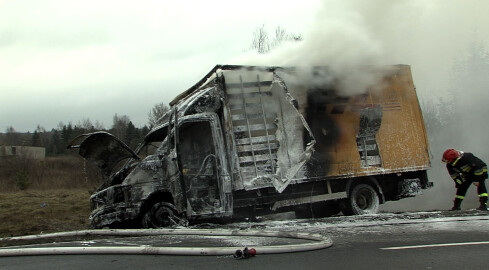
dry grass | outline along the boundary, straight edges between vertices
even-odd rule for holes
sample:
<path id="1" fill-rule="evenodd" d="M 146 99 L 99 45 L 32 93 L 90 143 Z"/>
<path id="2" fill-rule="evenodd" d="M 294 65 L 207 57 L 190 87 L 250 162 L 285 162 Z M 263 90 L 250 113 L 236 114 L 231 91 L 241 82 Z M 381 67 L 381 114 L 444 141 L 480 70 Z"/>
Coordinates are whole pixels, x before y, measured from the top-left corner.
<path id="1" fill-rule="evenodd" d="M 0 222 L 0 237 L 18 236 L 23 235 L 64 231 L 69 231 L 90 228 L 88 217 L 90 212 L 89 201 L 90 193 L 85 189 L 75 189 L 67 190 L 47 190 L 0 193 L 0 215 L 2 222 Z"/>
<path id="2" fill-rule="evenodd" d="M 77 156 L 65 156 L 61 157 L 50 157 L 43 160 L 35 160 L 24 158 L 0 158 L 0 237 L 4 237 L 63 231 L 67 231 L 90 228 L 88 217 L 90 213 L 89 198 L 92 192 L 100 183 L 100 176 L 97 169 L 93 168 L 81 158 Z"/>
<path id="3" fill-rule="evenodd" d="M 101 179 L 98 169 L 94 167 L 79 156 L 61 156 L 59 157 L 49 157 L 43 160 L 36 160 L 24 157 L 9 157 L 0 159 L 0 192 L 12 192 L 31 189 L 38 190 L 67 189 L 79 188 L 78 189 L 86 188 L 94 190 L 100 183 Z"/>

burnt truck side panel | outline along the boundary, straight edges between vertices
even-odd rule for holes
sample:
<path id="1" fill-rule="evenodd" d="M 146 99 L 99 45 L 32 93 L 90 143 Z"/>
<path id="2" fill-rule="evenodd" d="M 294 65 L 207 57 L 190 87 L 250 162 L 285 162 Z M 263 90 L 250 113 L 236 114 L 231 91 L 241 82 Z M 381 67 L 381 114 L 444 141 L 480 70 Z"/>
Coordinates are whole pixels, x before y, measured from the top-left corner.
<path id="1" fill-rule="evenodd" d="M 233 182 L 235 190 L 243 189 L 252 190 L 274 186 L 280 194 L 294 178 L 303 177 L 303 166 L 312 154 L 315 142 L 305 120 L 297 108 L 292 97 L 283 81 L 276 77 L 276 73 L 259 70 L 228 70 L 223 73 L 224 83 L 222 89 L 225 94 L 224 104 L 228 109 L 229 114 L 226 133 L 230 133 L 230 147 L 233 153 L 232 160 L 233 169 L 239 173 Z"/>
<path id="2" fill-rule="evenodd" d="M 240 159 L 238 167 L 242 172 L 240 182 L 234 183 L 235 189 L 253 189 L 247 186 L 246 180 L 261 175 L 256 173 L 256 167 L 260 165 L 260 158 L 271 160 L 264 162 L 264 173 L 271 173 L 282 167 L 272 161 L 279 155 L 275 149 L 283 149 L 290 158 L 285 162 L 298 163 L 293 157 L 302 155 L 307 145 L 314 141 L 314 151 L 312 156 L 294 177 L 294 183 L 329 178 L 346 178 L 424 170 L 430 167 L 427 138 L 422 116 L 412 79 L 409 66 L 395 66 L 375 71 L 380 80 L 375 88 L 358 90 L 356 94 L 346 96 L 340 94 L 333 84 L 307 86 L 296 83 L 287 84 L 287 79 L 277 82 L 257 79 L 257 76 L 265 77 L 261 71 L 237 70 L 233 76 L 240 76 L 240 80 L 253 77 L 244 83 L 241 90 L 233 83 L 226 82 L 229 108 L 233 119 L 229 125 L 233 132 L 238 155 Z M 273 90 L 282 82 L 286 84 L 300 114 L 296 115 L 290 114 L 283 118 L 285 99 Z M 235 91 L 242 91 L 241 96 L 261 95 L 260 100 L 256 97 L 253 103 L 251 98 L 239 100 Z M 276 136 L 279 132 L 289 135 L 292 139 L 282 141 L 282 146 Z M 245 147 L 258 153 L 245 155 L 241 152 Z M 303 126 L 298 116 L 304 116 L 310 130 Z M 256 89 L 250 91 L 246 84 L 256 83 Z M 244 171 L 247 161 L 254 164 Z M 282 120 L 286 128 L 281 130 L 279 124 Z M 309 139 L 309 132 L 313 134 L 314 140 Z M 273 107 L 280 107 L 275 113 Z M 302 145 L 296 142 L 302 139 Z M 254 137 L 253 132 L 259 134 Z"/>
<path id="3" fill-rule="evenodd" d="M 308 164 L 308 177 L 355 177 L 424 170 L 430 167 L 427 138 L 424 123 L 412 79 L 410 70 L 408 66 L 396 66 L 384 71 L 379 82 L 380 88 L 372 89 L 366 89 L 357 94 L 346 96 L 339 95 L 334 88 L 326 88 L 302 89 L 298 90 L 307 92 L 307 96 L 299 101 L 301 110 L 310 126 L 316 139 L 316 145 L 313 157 Z"/>
<path id="4" fill-rule="evenodd" d="M 430 165 L 426 132 L 409 65 L 400 65 L 369 70 L 369 75 L 375 78 L 375 85 L 356 90 L 354 94 L 344 94 L 336 87 L 339 82 L 335 79 L 310 83 L 302 79 L 296 70 L 277 69 L 272 72 L 275 79 L 269 81 L 263 69 L 232 69 L 236 74 L 223 73 L 225 78 L 237 76 L 225 84 L 232 121 L 228 125 L 232 131 L 238 159 L 234 169 L 241 173 L 234 181 L 235 195 L 234 202 L 237 208 L 264 205 L 274 210 L 291 206 L 327 201 L 346 202 L 343 213 L 363 213 L 357 209 L 352 210 L 351 204 L 357 205 L 356 199 L 363 200 L 362 193 L 366 193 L 369 200 L 382 202 L 413 196 L 432 184 L 427 181 L 426 171 Z M 307 154 L 306 148 L 313 144 L 312 155 L 291 175 L 281 174 L 280 150 L 285 151 L 286 156 L 296 157 L 285 161 L 297 165 L 304 161 L 296 158 Z M 276 175 L 284 179 L 280 190 L 263 176 L 268 173 Z M 289 114 L 284 117 L 283 110 L 291 105 L 296 108 L 299 115 Z M 277 134 L 284 134 L 288 139 L 279 141 Z M 236 105 L 239 101 L 241 112 L 236 113 Z M 244 146 L 249 150 L 246 154 L 242 153 Z M 301 116 L 308 124 L 300 123 Z M 241 90 L 241 101 L 236 97 Z M 261 97 L 252 99 L 252 93 Z M 369 187 L 356 188 L 361 184 Z M 267 158 L 271 162 L 261 162 Z M 278 148 L 275 152 L 266 151 Z M 273 107 L 280 107 L 275 112 Z M 263 182 L 257 183 L 257 178 Z"/>

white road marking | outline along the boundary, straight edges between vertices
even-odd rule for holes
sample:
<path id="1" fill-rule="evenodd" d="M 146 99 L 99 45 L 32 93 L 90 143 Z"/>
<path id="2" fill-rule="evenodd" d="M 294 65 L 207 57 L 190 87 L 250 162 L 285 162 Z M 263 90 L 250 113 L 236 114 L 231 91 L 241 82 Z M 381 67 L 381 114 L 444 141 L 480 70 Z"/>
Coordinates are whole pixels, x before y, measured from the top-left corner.
<path id="1" fill-rule="evenodd" d="M 471 242 L 455 243 L 437 244 L 423 245 L 403 246 L 397 247 L 393 247 L 379 248 L 382 250 L 395 250 L 410 249 L 423 248 L 442 247 L 456 246 L 475 245 L 480 245 L 489 244 L 489 241 L 484 241 L 482 242 Z"/>

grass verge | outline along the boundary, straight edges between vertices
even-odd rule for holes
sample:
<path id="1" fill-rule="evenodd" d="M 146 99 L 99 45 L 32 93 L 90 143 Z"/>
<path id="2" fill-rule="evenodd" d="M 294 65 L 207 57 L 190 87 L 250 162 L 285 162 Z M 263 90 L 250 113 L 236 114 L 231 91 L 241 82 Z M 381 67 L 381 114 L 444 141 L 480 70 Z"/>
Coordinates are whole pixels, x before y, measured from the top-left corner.
<path id="1" fill-rule="evenodd" d="M 89 201 L 90 193 L 85 189 L 58 189 L 54 190 L 33 190 L 14 192 L 0 193 L 0 237 L 6 237 L 65 231 L 81 230 L 90 228 L 89 219 L 90 210 Z"/>

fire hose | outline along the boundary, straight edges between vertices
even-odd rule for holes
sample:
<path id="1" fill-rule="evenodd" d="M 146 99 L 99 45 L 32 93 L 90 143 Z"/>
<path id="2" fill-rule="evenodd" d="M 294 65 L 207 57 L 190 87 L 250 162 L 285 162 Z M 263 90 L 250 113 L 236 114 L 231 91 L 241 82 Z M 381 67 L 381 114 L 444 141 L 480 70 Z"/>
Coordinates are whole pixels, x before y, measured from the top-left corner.
<path id="1" fill-rule="evenodd" d="M 185 229 L 153 229 L 111 230 L 105 229 L 103 230 L 86 230 L 14 237 L 0 238 L 0 244 L 16 241 L 29 241 L 55 239 L 66 237 L 113 236 L 135 237 L 144 236 L 178 235 L 193 236 L 222 236 L 290 238 L 310 241 L 305 243 L 280 245 L 260 246 L 253 246 L 255 254 L 270 254 L 300 252 L 327 248 L 333 245 L 332 240 L 328 237 L 318 234 L 275 231 L 229 230 L 207 230 Z M 233 255 L 239 250 L 243 250 L 243 247 L 180 247 L 158 246 L 126 246 L 122 247 L 106 246 L 89 247 L 85 246 L 79 247 L 74 246 L 68 247 L 10 247 L 0 248 L 0 256 L 61 255 L 106 254 L 177 255 Z"/>

